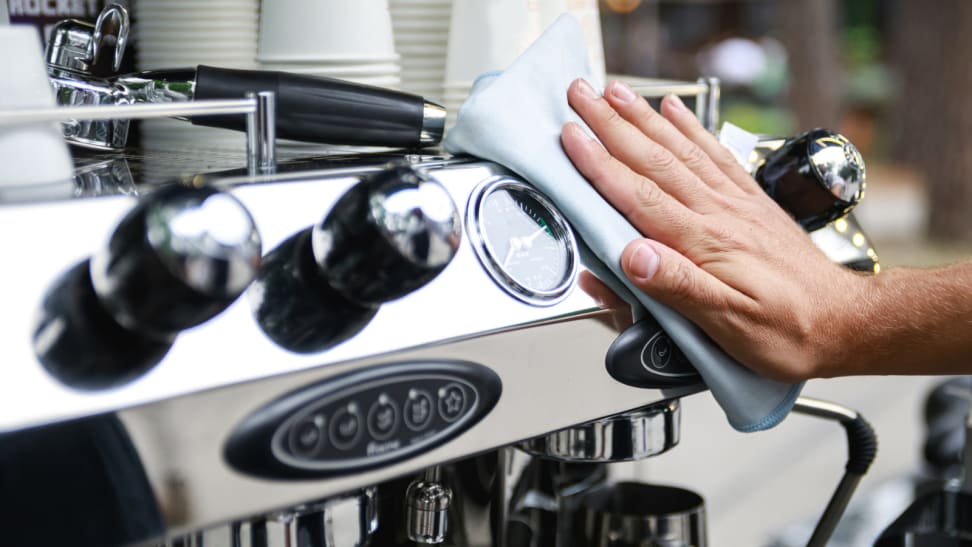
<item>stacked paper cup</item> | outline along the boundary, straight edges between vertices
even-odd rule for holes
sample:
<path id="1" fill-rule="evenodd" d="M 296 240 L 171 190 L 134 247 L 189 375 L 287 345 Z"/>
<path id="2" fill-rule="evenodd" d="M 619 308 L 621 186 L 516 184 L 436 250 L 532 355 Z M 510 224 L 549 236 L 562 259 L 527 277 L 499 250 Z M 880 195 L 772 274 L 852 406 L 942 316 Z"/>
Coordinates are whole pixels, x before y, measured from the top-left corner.
<path id="1" fill-rule="evenodd" d="M 577 17 L 584 31 L 592 72 L 603 81 L 604 62 L 597 0 L 455 0 L 451 20 L 451 26 L 448 43 L 444 90 L 444 104 L 448 110 L 446 128 L 453 126 L 460 105 L 466 99 L 476 77 L 486 72 L 506 69 L 557 17 L 568 12 Z"/>
<path id="2" fill-rule="evenodd" d="M 446 126 L 452 127 L 459 107 L 468 95 L 476 77 L 485 72 L 505 69 L 532 41 L 537 31 L 531 24 L 527 2 L 523 0 L 455 0 L 451 17 L 444 87 L 444 103 L 448 112 Z"/>
<path id="3" fill-rule="evenodd" d="M 453 0 L 389 0 L 396 49 L 401 57 L 401 90 L 420 95 L 435 102 L 442 102 L 449 29 Z"/>
<path id="4" fill-rule="evenodd" d="M 133 37 L 137 44 L 136 62 L 140 70 L 193 67 L 202 64 L 232 68 L 254 69 L 257 43 L 259 0 L 208 0 L 201 2 L 190 0 L 139 0 L 132 3 L 134 20 Z M 186 121 L 167 119 L 149 119 L 141 122 L 142 145 L 148 148 L 206 147 L 245 150 L 245 136 L 239 132 L 195 126 Z"/>
<path id="5" fill-rule="evenodd" d="M 351 2 L 344 0 L 270 0 L 263 2 L 260 18 L 259 42 L 257 56 L 260 68 L 267 70 L 278 70 L 307 75 L 335 78 L 378 87 L 398 88 L 401 83 L 399 57 L 395 50 L 388 0 L 358 0 Z"/>

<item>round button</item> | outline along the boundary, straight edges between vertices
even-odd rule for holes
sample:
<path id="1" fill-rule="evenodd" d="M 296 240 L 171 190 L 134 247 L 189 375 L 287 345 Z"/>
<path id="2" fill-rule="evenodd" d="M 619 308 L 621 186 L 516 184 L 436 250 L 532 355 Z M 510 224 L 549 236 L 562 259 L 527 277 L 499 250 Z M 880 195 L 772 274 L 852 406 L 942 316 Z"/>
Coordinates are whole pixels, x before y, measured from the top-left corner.
<path id="1" fill-rule="evenodd" d="M 329 435 L 334 446 L 342 450 L 347 449 L 354 445 L 361 435 L 363 428 L 361 415 L 359 410 L 357 404 L 352 402 L 337 410 L 332 417 L 329 428 Z"/>
<path id="2" fill-rule="evenodd" d="M 673 354 L 675 349 L 670 338 L 665 333 L 658 333 L 651 338 L 645 346 L 642 352 L 642 362 L 654 369 L 659 370 L 665 369 L 671 362 Z"/>
<path id="3" fill-rule="evenodd" d="M 322 414 L 315 414 L 301 420 L 292 427 L 289 438 L 291 451 L 297 456 L 308 457 L 315 456 L 324 443 L 325 433 L 324 431 L 325 419 Z"/>
<path id="4" fill-rule="evenodd" d="M 671 339 L 666 336 L 661 336 L 655 340 L 651 348 L 651 360 L 653 365 L 657 368 L 662 369 L 668 366 L 671 361 L 673 350 Z"/>
<path id="5" fill-rule="evenodd" d="M 385 394 L 382 393 L 368 411 L 368 429 L 371 436 L 378 440 L 384 440 L 390 437 L 396 431 L 398 424 L 398 410 L 392 399 Z"/>
<path id="6" fill-rule="evenodd" d="M 433 401 L 431 396 L 427 392 L 422 390 L 410 389 L 407 399 L 404 406 L 404 420 L 407 427 L 412 430 L 418 432 L 424 429 L 431 423 L 433 407 Z"/>
<path id="7" fill-rule="evenodd" d="M 453 422 L 461 416 L 465 410 L 467 402 L 465 393 L 460 385 L 452 383 L 438 390 L 438 406 L 439 412 L 443 419 L 449 422 Z"/>

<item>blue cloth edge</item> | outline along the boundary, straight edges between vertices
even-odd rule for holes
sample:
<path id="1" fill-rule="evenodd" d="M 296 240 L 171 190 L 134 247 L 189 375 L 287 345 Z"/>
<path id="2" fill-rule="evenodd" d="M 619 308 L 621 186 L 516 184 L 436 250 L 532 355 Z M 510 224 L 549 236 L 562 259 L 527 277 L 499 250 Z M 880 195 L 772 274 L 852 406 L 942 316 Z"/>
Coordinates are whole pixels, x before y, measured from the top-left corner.
<path id="1" fill-rule="evenodd" d="M 806 382 L 804 381 L 793 385 L 787 395 L 776 408 L 761 420 L 754 424 L 746 426 L 738 426 L 730 423 L 735 430 L 745 433 L 749 433 L 761 431 L 773 428 L 784 420 L 790 413 Z"/>

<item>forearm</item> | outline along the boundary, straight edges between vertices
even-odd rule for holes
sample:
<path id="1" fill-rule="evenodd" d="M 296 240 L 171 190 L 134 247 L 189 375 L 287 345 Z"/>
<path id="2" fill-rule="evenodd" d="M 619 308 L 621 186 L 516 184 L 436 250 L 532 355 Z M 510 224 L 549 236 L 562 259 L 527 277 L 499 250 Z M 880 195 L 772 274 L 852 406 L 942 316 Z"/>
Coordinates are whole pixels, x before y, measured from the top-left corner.
<path id="1" fill-rule="evenodd" d="M 847 311 L 842 340 L 837 341 L 842 353 L 819 371 L 819 376 L 826 377 L 860 374 L 972 374 L 972 260 L 958 265 L 926 270 L 900 268 L 887 270 L 869 280 L 859 300 Z"/>

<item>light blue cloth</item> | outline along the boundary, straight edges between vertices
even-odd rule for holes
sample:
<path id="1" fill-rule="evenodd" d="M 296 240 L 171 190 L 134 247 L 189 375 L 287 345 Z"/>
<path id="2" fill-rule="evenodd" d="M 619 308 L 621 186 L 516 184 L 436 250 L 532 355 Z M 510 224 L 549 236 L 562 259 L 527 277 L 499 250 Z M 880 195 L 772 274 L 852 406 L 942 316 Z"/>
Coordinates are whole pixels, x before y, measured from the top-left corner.
<path id="1" fill-rule="evenodd" d="M 790 411 L 803 385 L 789 385 L 762 377 L 739 364 L 721 350 L 698 328 L 678 313 L 645 295 L 624 275 L 619 262 L 623 248 L 632 240 L 642 237 L 576 170 L 562 149 L 560 138 L 562 126 L 572 120 L 589 130 L 567 103 L 566 91 L 573 80 L 582 76 L 599 89 L 604 85 L 593 79 L 589 66 L 581 27 L 571 15 L 564 15 L 555 21 L 532 46 L 501 74 L 486 74 L 477 81 L 470 96 L 460 109 L 454 128 L 446 135 L 445 148 L 452 153 L 466 153 L 502 164 L 519 174 L 547 195 L 569 219 L 574 229 L 600 260 L 630 291 L 667 332 L 697 369 L 735 429 L 746 432 L 767 429 L 779 423 Z"/>

